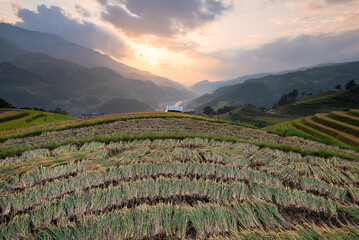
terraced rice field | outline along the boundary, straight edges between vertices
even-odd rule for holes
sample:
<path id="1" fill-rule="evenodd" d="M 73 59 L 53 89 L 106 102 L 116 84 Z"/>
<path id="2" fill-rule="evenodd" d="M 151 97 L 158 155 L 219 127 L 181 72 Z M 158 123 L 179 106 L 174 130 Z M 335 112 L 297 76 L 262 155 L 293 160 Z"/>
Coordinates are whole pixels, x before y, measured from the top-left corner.
<path id="1" fill-rule="evenodd" d="M 350 146 L 358 148 L 359 144 L 359 110 L 351 110 L 347 112 L 343 111 L 334 111 L 328 114 L 322 113 L 315 114 L 314 116 L 303 117 L 296 120 L 279 125 L 272 126 L 266 129 L 276 132 L 281 133 L 287 128 L 293 130 L 293 133 L 298 132 L 303 132 L 308 134 L 314 136 L 332 141 L 333 143 L 337 143 L 343 146 Z"/>
<path id="2" fill-rule="evenodd" d="M 145 118 L 121 120 L 94 125 L 54 131 L 26 137 L 12 138 L 2 142 L 3 157 L 0 161 L 0 239 L 243 239 L 334 239 L 359 239 L 359 171 L 358 152 L 294 137 L 286 138 L 260 130 L 247 128 L 234 125 L 187 118 Z M 315 149 L 341 154 L 351 161 L 336 156 L 320 157 L 312 155 Z M 288 151 L 294 146 L 297 152 Z"/>
<path id="3" fill-rule="evenodd" d="M 47 112 L 31 110 L 25 110 L 21 109 L 17 110 L 13 109 L 0 109 L 0 136 L 3 131 L 7 131 L 11 130 L 16 131 L 21 131 L 21 129 L 36 126 L 52 123 L 67 121 L 75 119 L 75 118 L 61 114 Z"/>
<path id="4" fill-rule="evenodd" d="M 27 112 L 16 110 L 11 110 L 5 109 L 7 110 L 1 109 L 0 110 L 0 123 L 1 123 L 15 119 L 23 117 L 29 114 L 25 113 Z"/>

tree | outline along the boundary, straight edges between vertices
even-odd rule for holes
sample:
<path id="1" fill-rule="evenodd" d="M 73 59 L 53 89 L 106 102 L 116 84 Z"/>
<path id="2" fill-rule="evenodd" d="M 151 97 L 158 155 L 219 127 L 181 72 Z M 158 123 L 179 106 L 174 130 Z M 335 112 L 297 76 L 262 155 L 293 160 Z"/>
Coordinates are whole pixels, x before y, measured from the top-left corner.
<path id="1" fill-rule="evenodd" d="M 49 112 L 62 114 L 67 115 L 68 113 L 68 112 L 58 107 L 53 110 L 50 110 Z"/>
<path id="2" fill-rule="evenodd" d="M 41 111 L 45 112 L 47 111 L 42 108 L 33 107 L 35 108 L 32 109 L 39 111 Z"/>
<path id="3" fill-rule="evenodd" d="M 345 86 L 345 89 L 349 89 L 355 87 L 356 85 L 355 81 L 354 80 L 353 78 L 352 80 L 348 82 Z"/>
<path id="4" fill-rule="evenodd" d="M 274 107 L 286 105 L 291 103 L 295 101 L 298 96 L 299 93 L 297 89 L 293 89 L 292 91 L 287 94 L 281 95 L 283 96 L 279 99 L 278 103 L 275 104 Z"/>
<path id="5" fill-rule="evenodd" d="M 216 113 L 211 106 L 207 106 L 203 109 L 203 113 L 210 116 L 214 115 Z"/>
<path id="6" fill-rule="evenodd" d="M 298 96 L 299 93 L 297 89 L 293 89 L 293 91 L 289 93 L 288 94 L 289 99 L 294 101 Z"/>
<path id="7" fill-rule="evenodd" d="M 235 107 L 224 106 L 224 107 L 217 110 L 217 113 L 218 115 L 226 113 L 231 111 L 235 109 Z"/>
<path id="8" fill-rule="evenodd" d="M 338 83 L 335 87 L 335 89 L 340 90 L 342 89 L 342 86 L 339 84 Z"/>
<path id="9" fill-rule="evenodd" d="M 15 107 L 4 99 L 0 98 L 0 108 L 13 108 Z"/>

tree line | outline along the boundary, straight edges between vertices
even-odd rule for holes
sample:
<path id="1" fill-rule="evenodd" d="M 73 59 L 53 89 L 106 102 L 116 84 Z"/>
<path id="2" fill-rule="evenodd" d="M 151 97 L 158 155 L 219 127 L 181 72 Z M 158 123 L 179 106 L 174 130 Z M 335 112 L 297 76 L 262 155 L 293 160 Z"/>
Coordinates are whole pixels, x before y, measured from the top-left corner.
<path id="1" fill-rule="evenodd" d="M 52 110 L 47 111 L 42 108 L 39 108 L 35 107 L 32 109 L 28 107 L 22 107 L 24 108 L 19 108 L 21 109 L 34 110 L 46 112 L 57 113 L 67 115 L 68 113 L 67 111 L 59 107 L 56 108 Z M 17 108 L 10 103 L 4 99 L 2 98 L 0 98 L 0 108 Z"/>

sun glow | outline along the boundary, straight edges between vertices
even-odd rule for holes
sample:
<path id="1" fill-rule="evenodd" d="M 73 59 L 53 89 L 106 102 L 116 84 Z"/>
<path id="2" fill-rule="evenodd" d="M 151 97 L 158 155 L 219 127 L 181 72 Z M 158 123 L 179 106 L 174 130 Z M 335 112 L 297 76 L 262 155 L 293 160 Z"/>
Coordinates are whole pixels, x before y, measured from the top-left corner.
<path id="1" fill-rule="evenodd" d="M 151 61 L 150 59 L 150 64 L 153 65 L 157 65 L 158 63 L 158 61 L 152 59 Z"/>

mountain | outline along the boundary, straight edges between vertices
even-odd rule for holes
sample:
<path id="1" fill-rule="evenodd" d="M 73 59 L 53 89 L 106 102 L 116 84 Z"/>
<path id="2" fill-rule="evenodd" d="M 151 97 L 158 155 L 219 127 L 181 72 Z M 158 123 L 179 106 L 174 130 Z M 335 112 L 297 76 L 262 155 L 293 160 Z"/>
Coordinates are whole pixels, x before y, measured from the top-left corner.
<path id="1" fill-rule="evenodd" d="M 0 39 L 0 49 L 8 49 L 7 54 L 0 53 L 1 58 L 10 57 L 14 59 L 8 62 L 2 62 L 0 66 L 0 97 L 9 101 L 14 105 L 20 107 L 40 107 L 48 110 L 58 107 L 65 109 L 72 115 L 76 116 L 83 112 L 94 111 L 104 104 L 116 98 L 136 100 L 142 102 L 146 102 L 146 109 L 152 109 L 157 108 L 162 102 L 174 102 L 189 98 L 186 92 L 170 87 L 160 86 L 152 82 L 126 78 L 114 71 L 105 67 L 96 67 L 88 68 L 72 62 L 55 58 L 43 53 L 29 53 L 16 47 L 4 40 Z"/>
<path id="2" fill-rule="evenodd" d="M 192 101 L 187 106 L 201 112 L 204 107 L 208 105 L 217 109 L 225 105 L 240 106 L 244 104 L 252 104 L 258 107 L 263 107 L 270 108 L 283 94 L 297 88 L 299 92 L 312 93 L 334 89 L 337 84 L 343 85 L 352 79 L 359 79 L 359 62 L 352 62 L 348 63 L 344 63 L 319 67 L 315 67 L 310 69 L 291 71 L 284 74 L 276 75 L 271 75 L 254 79 L 247 80 L 243 83 L 220 88 L 213 92 L 213 94 L 206 94 Z"/>
<path id="3" fill-rule="evenodd" d="M 97 67 L 87 68 L 69 61 L 57 59 L 42 53 L 28 53 L 10 62 L 23 69 L 36 74 L 40 76 L 50 84 L 57 87 L 83 94 L 96 97 L 104 101 L 107 101 L 116 97 L 138 99 L 147 102 L 156 108 L 160 103 L 168 101 L 178 101 L 189 96 L 174 88 L 157 85 L 150 81 L 144 81 L 126 78 L 116 72 L 104 67 Z"/>
<path id="4" fill-rule="evenodd" d="M 269 75 L 268 73 L 259 73 L 261 74 L 246 75 L 238 77 L 234 79 L 228 80 L 219 81 L 211 82 L 207 80 L 204 80 L 194 84 L 189 87 L 190 90 L 200 96 L 205 94 L 209 94 L 216 90 L 217 89 L 223 87 L 237 84 L 242 83 L 247 80 L 250 79 L 257 78 Z"/>
<path id="5" fill-rule="evenodd" d="M 12 104 L 19 107 L 37 107 L 49 109 L 59 106 L 64 107 L 63 103 L 67 103 L 66 105 L 71 105 L 73 109 L 82 104 L 86 104 L 86 99 L 80 95 L 49 85 L 42 77 L 24 70 L 10 63 L 2 62 L 4 63 L 0 63 L 0 98 L 4 98 Z"/>
<path id="6" fill-rule="evenodd" d="M 18 48 L 4 40 L 0 38 L 0 62 L 7 61 L 18 57 L 26 53 L 26 52 L 19 48 Z"/>
<path id="7" fill-rule="evenodd" d="M 252 105 L 245 105 L 233 110 L 229 113 L 217 116 L 218 118 L 234 122 L 240 122 L 252 124 L 258 127 L 262 127 L 285 122 L 298 118 L 314 115 L 318 113 L 328 113 L 332 111 L 345 110 L 350 109 L 359 108 L 359 85 L 348 90 L 327 91 L 303 97 L 298 99 L 292 103 L 276 107 L 267 111 L 257 108 Z"/>
<path id="8" fill-rule="evenodd" d="M 98 112 L 107 114 L 122 113 L 138 112 L 155 111 L 152 107 L 145 103 L 138 100 L 132 99 L 123 99 L 117 98 L 109 101 L 104 104 L 97 109 Z"/>
<path id="9" fill-rule="evenodd" d="M 127 78 L 142 80 L 148 80 L 162 86 L 172 87 L 184 92 L 188 96 L 187 99 L 194 97 L 194 94 L 181 85 L 175 82 L 163 77 L 156 76 L 148 72 L 139 70 L 114 60 L 110 57 L 93 50 L 65 40 L 57 36 L 56 35 L 27 30 L 10 24 L 0 23 L 0 38 L 1 38 L 19 48 L 29 52 L 41 52 L 60 59 L 65 59 L 76 63 L 86 67 L 98 67 L 100 66 L 109 68 Z M 7 61 L 12 59 L 3 59 Z"/>
<path id="10" fill-rule="evenodd" d="M 238 77 L 234 79 L 219 81 L 209 82 L 211 81 L 205 80 L 201 81 L 190 86 L 189 89 L 193 92 L 200 96 L 206 94 L 210 94 L 214 92 L 216 89 L 222 88 L 220 87 L 230 86 L 245 82 L 247 80 L 260 78 L 271 75 L 280 75 L 292 72 L 304 71 L 310 69 L 314 68 L 312 67 L 304 67 L 293 70 L 288 70 L 272 73 L 260 73 L 249 75 L 245 75 Z M 314 66 L 314 67 L 318 67 L 329 66 L 337 65 L 339 63 L 324 63 L 326 64 L 322 64 Z"/>

